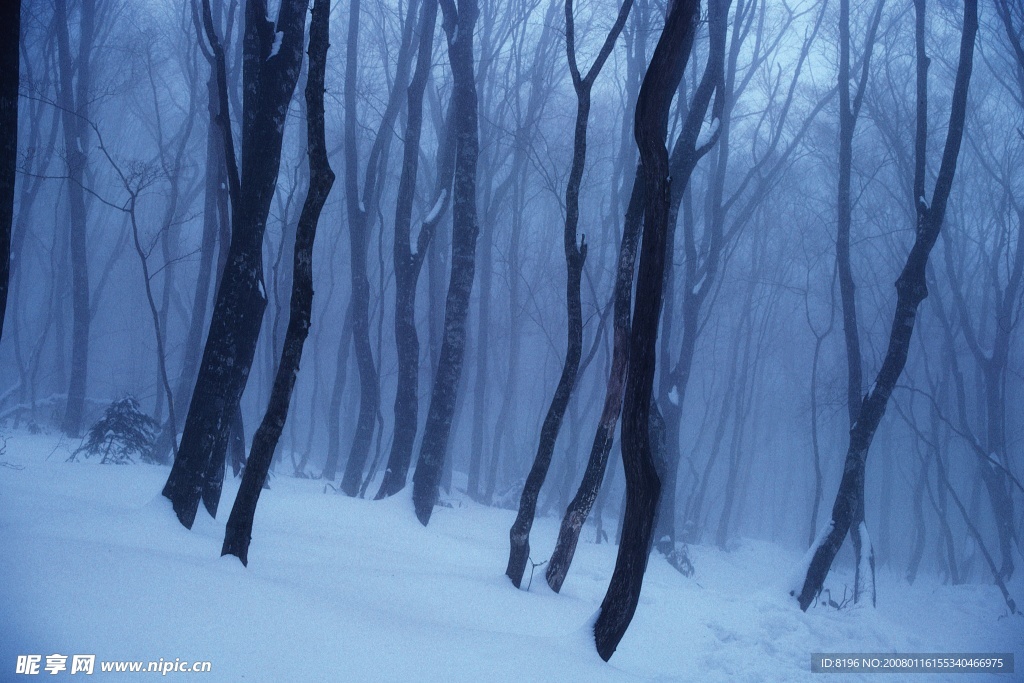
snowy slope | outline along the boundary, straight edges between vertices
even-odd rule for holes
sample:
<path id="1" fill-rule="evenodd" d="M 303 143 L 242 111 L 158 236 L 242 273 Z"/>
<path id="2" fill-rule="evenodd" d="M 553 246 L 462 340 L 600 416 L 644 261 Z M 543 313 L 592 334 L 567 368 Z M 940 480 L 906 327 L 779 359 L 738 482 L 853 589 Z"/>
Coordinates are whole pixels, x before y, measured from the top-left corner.
<path id="1" fill-rule="evenodd" d="M 784 588 L 799 556 L 767 543 L 748 541 L 729 554 L 710 548 L 692 549 L 698 574 L 687 580 L 658 558 L 652 560 L 635 620 L 609 665 L 592 648 L 588 627 L 602 599 L 614 562 L 614 546 L 582 543 L 561 595 L 551 593 L 538 569 L 530 592 L 516 591 L 503 575 L 512 513 L 460 502 L 436 512 L 428 529 L 415 521 L 407 494 L 385 502 L 354 500 L 324 490 L 323 482 L 277 477 L 260 501 L 248 569 L 233 558 L 219 558 L 223 527 L 237 484 L 227 484 L 218 521 L 201 512 L 191 533 L 181 528 L 160 492 L 167 468 L 63 462 L 76 445 L 52 436 L 11 433 L 0 471 L 0 681 L 36 678 L 14 675 L 16 654 L 93 654 L 100 660 L 209 660 L 210 674 L 169 673 L 169 678 L 226 681 L 675 681 L 815 681 L 864 679 L 868 676 L 810 674 L 811 652 L 1013 652 L 1020 658 L 1024 619 L 1007 617 L 998 590 L 989 586 L 942 586 L 924 576 L 913 588 L 885 573 L 878 577 L 879 608 L 799 610 Z M 556 519 L 537 521 L 532 538 L 534 559 L 547 559 L 557 533 Z M 1004 680 L 1008 677 L 960 675 L 958 681 Z M 830 581 L 839 590 L 853 578 L 840 574 Z M 110 681 L 148 677 L 110 673 Z M 912 681 L 944 680 L 920 673 Z M 45 680 L 79 680 L 65 673 Z M 98 671 L 84 680 L 105 679 Z"/>

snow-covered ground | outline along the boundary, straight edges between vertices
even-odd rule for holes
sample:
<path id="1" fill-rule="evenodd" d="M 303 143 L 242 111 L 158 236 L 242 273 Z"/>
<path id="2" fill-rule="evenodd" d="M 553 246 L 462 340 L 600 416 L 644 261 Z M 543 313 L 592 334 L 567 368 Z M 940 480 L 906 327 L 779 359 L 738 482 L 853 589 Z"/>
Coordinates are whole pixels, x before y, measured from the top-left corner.
<path id="1" fill-rule="evenodd" d="M 452 508 L 439 508 L 426 529 L 415 520 L 408 494 L 381 503 L 324 492 L 324 482 L 278 477 L 260 499 L 248 569 L 220 554 L 224 525 L 238 483 L 228 483 L 217 521 L 200 511 L 193 531 L 182 529 L 160 491 L 169 470 L 152 465 L 119 466 L 64 462 L 76 444 L 52 435 L 9 434 L 0 472 L 0 681 L 35 679 L 15 674 L 17 655 L 75 654 L 96 654 L 94 679 L 133 680 L 147 674 L 100 673 L 100 661 L 210 661 L 210 674 L 168 673 L 170 679 L 199 678 L 214 681 L 817 681 L 877 678 L 869 675 L 812 674 L 809 669 L 812 652 L 1014 652 L 1020 660 L 1024 619 L 1009 616 L 997 590 L 990 586 L 944 586 L 926 576 L 911 587 L 884 571 L 878 578 L 878 608 L 814 608 L 804 615 L 785 591 L 800 556 L 765 542 L 745 541 L 730 553 L 703 547 L 691 548 L 697 574 L 686 579 L 658 557 L 652 558 L 635 620 L 609 664 L 594 652 L 589 630 L 614 565 L 615 546 L 593 544 L 587 532 L 560 596 L 549 591 L 539 568 L 529 592 L 515 590 L 504 575 L 511 512 L 455 501 Z M 557 533 L 557 519 L 540 519 L 532 534 L 533 558 L 547 559 Z M 1010 676 L 916 674 L 910 680 L 1009 680 Z M 853 580 L 840 572 L 830 580 L 839 591 Z M 79 680 L 67 671 L 54 677 L 41 670 L 46 680 Z"/>

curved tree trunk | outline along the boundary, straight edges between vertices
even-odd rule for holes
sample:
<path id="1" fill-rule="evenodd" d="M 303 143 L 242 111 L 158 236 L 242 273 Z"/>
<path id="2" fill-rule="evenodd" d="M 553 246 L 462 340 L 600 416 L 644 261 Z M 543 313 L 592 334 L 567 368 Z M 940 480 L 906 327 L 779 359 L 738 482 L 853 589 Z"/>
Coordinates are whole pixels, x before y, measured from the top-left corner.
<path id="1" fill-rule="evenodd" d="M 466 337 L 466 320 L 474 277 L 476 244 L 479 230 L 477 219 L 476 192 L 477 163 L 479 154 L 478 111 L 473 56 L 473 34 L 479 12 L 476 0 L 461 0 L 456 8 L 454 0 L 441 0 L 453 79 L 451 106 L 451 132 L 455 146 L 451 274 L 446 300 L 443 336 L 417 467 L 414 476 L 413 500 L 417 519 L 427 526 L 438 497 L 442 466 L 446 456 L 463 363 Z"/>
<path id="2" fill-rule="evenodd" d="M 262 273 L 262 241 L 278 174 L 285 116 L 298 78 L 301 64 L 307 0 L 285 0 L 281 3 L 276 24 L 267 19 L 266 0 L 251 0 L 246 4 L 243 67 L 242 168 L 238 175 L 227 107 L 228 97 L 224 53 L 214 31 L 208 0 L 203 0 L 205 30 L 216 55 L 220 102 L 220 122 L 224 136 L 232 210 L 232 233 L 224 271 L 218 291 L 204 353 L 186 421 L 180 449 L 162 494 L 171 500 L 180 522 L 190 529 L 201 498 L 210 514 L 215 516 L 219 502 L 231 416 L 237 409 L 248 378 L 266 304 Z M 277 32 L 283 34 L 274 53 Z"/>
<path id="3" fill-rule="evenodd" d="M 438 175 L 434 203 L 417 236 L 416 251 L 412 251 L 410 229 L 418 168 L 423 115 L 422 111 L 425 88 L 429 78 L 438 4 L 436 0 L 425 0 L 421 8 L 418 53 L 415 71 L 408 90 L 407 120 L 403 163 L 396 206 L 393 254 L 395 273 L 396 299 L 394 324 L 398 366 L 398 375 L 394 409 L 395 418 L 394 435 L 387 465 L 376 500 L 392 495 L 405 487 L 418 425 L 420 344 L 415 322 L 416 285 L 436 226 L 441 219 L 448 203 L 453 155 L 444 132 L 438 150 Z"/>
<path id="4" fill-rule="evenodd" d="M 268 407 L 253 440 L 253 444 L 242 481 L 228 520 L 221 555 L 233 554 L 246 564 L 256 506 L 287 417 L 293 390 L 311 320 L 313 293 L 313 247 L 320 214 L 334 181 L 334 175 L 327 157 L 324 129 L 324 83 L 329 35 L 330 0 L 315 0 L 312 12 L 308 52 L 310 60 L 305 94 L 307 105 L 307 137 L 310 180 L 309 189 L 297 225 L 294 252 L 290 313 L 279 363 Z"/>
<path id="5" fill-rule="evenodd" d="M 639 150 L 645 190 L 644 227 L 630 340 L 630 352 L 623 412 L 623 461 L 626 478 L 626 504 L 622 535 L 613 575 L 594 626 L 595 643 L 598 654 L 606 661 L 611 657 L 630 623 L 638 603 L 650 549 L 661 486 L 651 451 L 648 429 L 655 368 L 655 355 L 664 278 L 665 240 L 668 227 L 670 188 L 668 151 L 666 147 L 667 125 L 670 106 L 689 58 L 699 18 L 699 0 L 678 0 L 672 5 L 643 82 L 637 104 L 634 133 Z"/>
<path id="6" fill-rule="evenodd" d="M 563 232 L 563 245 L 566 263 L 567 349 L 561 375 L 542 427 L 537 452 L 522 493 L 518 514 L 510 530 L 510 550 L 506 573 L 516 587 L 520 586 L 529 556 L 529 534 L 535 516 L 538 496 L 549 468 L 556 440 L 574 387 L 582 353 L 582 336 L 583 328 L 580 284 L 587 253 L 585 238 L 577 245 L 577 231 L 579 220 L 579 197 L 586 160 L 587 131 L 591 104 L 591 90 L 625 23 L 632 5 L 632 0 L 626 0 L 593 65 L 586 75 L 581 75 L 577 65 L 572 0 L 565 1 L 567 57 L 577 100 L 577 112 L 574 133 L 573 159 L 566 191 L 566 219 Z"/>
<path id="7" fill-rule="evenodd" d="M 624 223 L 624 230 L 617 263 L 614 300 L 613 351 L 604 404 L 588 461 L 581 483 L 563 518 L 557 540 L 545 573 L 548 584 L 556 592 L 560 591 L 572 561 L 582 528 L 596 500 L 602 484 L 622 407 L 629 347 L 629 335 L 632 283 L 635 271 L 636 254 L 643 214 L 643 176 L 638 169 Z"/>
<path id="8" fill-rule="evenodd" d="M 915 0 L 917 19 L 916 35 L 917 53 L 917 126 L 915 148 L 914 202 L 916 209 L 916 238 L 896 283 L 897 301 L 886 354 L 871 390 L 862 399 L 856 422 L 851 428 L 843 475 L 833 508 L 830 527 L 812 551 L 812 555 L 798 599 L 801 609 L 806 611 L 820 592 L 832 563 L 848 532 L 853 532 L 854 543 L 863 545 L 864 522 L 854 525 L 863 511 L 864 480 L 867 454 L 892 392 L 905 366 L 919 305 L 927 295 L 926 268 L 929 256 L 941 229 L 962 140 L 977 27 L 977 0 L 965 0 L 963 28 L 948 129 L 941 163 L 930 206 L 925 201 L 925 162 L 927 131 L 927 76 L 928 60 L 924 50 L 925 0 Z"/>

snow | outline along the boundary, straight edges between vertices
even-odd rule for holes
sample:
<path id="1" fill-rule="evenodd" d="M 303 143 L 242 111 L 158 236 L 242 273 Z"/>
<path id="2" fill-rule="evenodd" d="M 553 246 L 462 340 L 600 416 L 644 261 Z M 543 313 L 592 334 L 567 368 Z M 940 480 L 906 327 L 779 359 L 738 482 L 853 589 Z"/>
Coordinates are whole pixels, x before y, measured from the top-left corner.
<path id="1" fill-rule="evenodd" d="M 858 527 L 862 545 L 862 550 L 860 559 L 859 574 L 861 578 L 861 591 L 862 599 L 870 601 L 872 593 L 874 592 L 873 577 L 873 571 L 871 565 L 873 558 L 873 549 L 867 527 L 866 522 L 861 521 Z"/>
<path id="2" fill-rule="evenodd" d="M 677 387 L 674 383 L 668 395 L 668 398 L 672 405 L 679 406 L 679 395 Z"/>
<path id="3" fill-rule="evenodd" d="M 690 546 L 697 573 L 687 580 L 659 557 L 652 558 L 635 618 L 610 663 L 602 662 L 593 649 L 590 630 L 615 562 L 615 546 L 591 544 L 592 530 L 587 528 L 561 594 L 549 591 L 539 568 L 530 592 L 515 590 L 504 575 L 511 511 L 486 508 L 455 498 L 436 510 L 427 529 L 415 520 L 408 491 L 381 503 L 324 492 L 324 482 L 276 476 L 261 497 L 246 569 L 234 557 L 219 557 L 226 519 L 237 488 L 237 479 L 226 482 L 220 519 L 213 520 L 201 509 L 192 532 L 181 528 L 160 491 L 169 469 L 150 465 L 109 466 L 64 461 L 79 442 L 54 435 L 10 432 L 0 476 L 0 679 L 9 680 L 17 654 L 96 654 L 97 662 L 113 660 L 211 661 L 211 681 L 355 680 L 366 681 L 822 681 L 809 671 L 812 652 L 1011 652 L 1020 647 L 1020 619 L 1006 617 L 1000 593 L 990 585 L 945 586 L 924 575 L 910 587 L 896 573 L 878 572 L 878 609 L 860 606 L 839 611 L 821 606 L 802 613 L 786 591 L 784 577 L 799 561 L 799 555 L 772 543 L 742 539 L 730 553 L 706 546 Z M 531 535 L 533 559 L 547 558 L 557 536 L 558 519 L 540 518 Z M 833 594 L 852 584 L 852 567 L 839 567 L 830 579 Z M 938 679 L 919 673 L 912 680 L 922 683 Z M 994 676 L 973 675 L 972 682 L 998 679 Z"/>
<path id="4" fill-rule="evenodd" d="M 799 562 L 790 569 L 786 593 L 794 597 L 799 595 L 802 589 L 807 573 L 809 567 L 817 550 L 825 541 L 834 528 L 834 522 L 830 517 L 826 524 L 821 528 L 812 545 L 807 549 Z"/>
<path id="5" fill-rule="evenodd" d="M 701 276 L 697 283 L 692 286 L 691 290 L 691 294 L 696 296 L 704 285 L 707 275 L 707 270 Z"/>
<path id="6" fill-rule="evenodd" d="M 444 206 L 445 201 L 447 197 L 447 189 L 442 190 L 429 213 L 424 220 L 424 223 L 432 223 L 437 220 L 438 217 Z"/>
<path id="7" fill-rule="evenodd" d="M 278 54 L 281 46 L 284 35 L 284 31 L 279 31 L 275 33 L 274 42 L 270 53 L 267 59 L 268 60 L 272 58 Z"/>
<path id="8" fill-rule="evenodd" d="M 697 140 L 695 146 L 698 149 L 708 144 L 711 140 L 718 130 L 720 123 L 719 117 L 715 117 L 711 122 L 709 127 L 701 130 Z"/>

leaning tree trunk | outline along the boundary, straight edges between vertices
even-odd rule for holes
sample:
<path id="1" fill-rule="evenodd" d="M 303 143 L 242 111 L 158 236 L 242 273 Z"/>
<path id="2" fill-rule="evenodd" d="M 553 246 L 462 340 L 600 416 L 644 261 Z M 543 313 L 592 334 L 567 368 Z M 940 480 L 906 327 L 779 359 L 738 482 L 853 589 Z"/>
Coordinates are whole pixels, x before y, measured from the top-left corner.
<path id="1" fill-rule="evenodd" d="M 310 186 L 297 224 L 294 254 L 290 314 L 284 342 L 268 408 L 255 435 L 243 478 L 227 524 L 222 553 L 235 555 L 246 565 L 256 506 L 286 420 L 304 346 L 311 320 L 313 285 L 312 261 L 314 240 L 320 214 L 334 181 L 334 174 L 329 164 L 326 148 L 324 128 L 324 85 L 329 33 L 330 0 L 314 0 L 308 50 L 310 61 L 305 94 L 307 106 L 307 137 Z"/>
<path id="2" fill-rule="evenodd" d="M 206 31 L 216 57 L 220 103 L 220 124 L 225 136 L 225 150 L 232 203 L 232 234 L 222 280 L 219 286 L 209 332 L 178 455 L 162 493 L 171 500 L 180 522 L 190 529 L 201 498 L 212 516 L 216 513 L 220 495 L 231 416 L 238 409 L 252 363 L 266 301 L 262 272 L 262 240 L 279 170 L 284 121 L 301 67 L 307 0 L 284 0 L 280 5 L 276 25 L 267 19 L 267 0 L 249 0 L 246 6 L 243 66 L 242 161 L 241 176 L 237 175 L 227 104 L 226 70 L 223 50 L 215 34 L 208 0 L 202 2 Z"/>
<path id="3" fill-rule="evenodd" d="M 581 531 L 600 491 L 620 414 L 625 386 L 628 353 L 632 283 L 635 271 L 636 254 L 643 214 L 643 176 L 638 170 L 625 218 L 623 236 L 619 251 L 614 292 L 613 351 L 604 404 L 588 461 L 581 483 L 563 518 L 557 540 L 545 573 L 548 584 L 555 592 L 559 592 L 573 559 Z"/>
<path id="4" fill-rule="evenodd" d="M 927 132 L 927 70 L 929 60 L 924 51 L 925 0 L 915 0 L 916 13 L 917 85 L 917 124 L 915 146 L 914 202 L 916 209 L 916 237 L 903 269 L 896 282 L 897 302 L 886 355 L 871 390 L 862 399 L 857 421 L 851 428 L 843 475 L 833 508 L 831 523 L 815 546 L 798 599 L 801 609 L 806 611 L 821 591 L 826 577 L 847 533 L 853 533 L 854 542 L 859 540 L 853 528 L 863 501 L 866 458 L 874 435 L 885 411 L 890 396 L 905 366 L 919 305 L 927 295 L 926 268 L 929 256 L 941 229 L 962 140 L 977 27 L 977 0 L 965 0 L 963 29 L 947 134 L 941 163 L 930 206 L 925 202 L 925 159 Z M 866 536 L 866 526 L 861 521 L 857 526 L 861 536 Z"/>
<path id="5" fill-rule="evenodd" d="M 10 267 L 10 257 L 18 139 L 18 89 L 19 77 L 21 0 L 8 0 L 0 12 L 0 127 L 8 132 L 0 142 L 0 339 L 2 335 L 7 303 Z"/>
<path id="6" fill-rule="evenodd" d="M 662 299 L 670 196 L 669 161 L 666 143 L 669 110 L 690 54 L 699 18 L 700 0 L 677 0 L 671 6 L 665 25 L 644 78 L 636 108 L 634 133 L 639 151 L 645 190 L 644 228 L 639 262 L 623 412 L 623 462 L 626 478 L 626 502 L 622 535 L 613 575 L 594 626 L 595 643 L 598 654 L 606 661 L 611 657 L 630 623 L 638 603 L 650 549 L 661 484 L 652 455 L 648 429 L 655 368 L 655 353 Z"/>
<path id="7" fill-rule="evenodd" d="M 567 351 L 559 381 L 542 426 L 537 452 L 522 493 L 518 514 L 510 530 L 510 550 L 506 573 L 516 587 L 520 587 L 529 554 L 529 535 L 535 515 L 539 493 L 547 474 L 558 435 L 575 384 L 582 352 L 582 334 L 583 328 L 580 284 L 587 253 L 585 238 L 577 244 L 577 231 L 579 220 L 579 196 L 586 160 L 586 149 L 592 87 L 612 50 L 632 6 L 632 0 L 625 1 L 592 67 L 586 75 L 581 74 L 577 64 L 572 0 L 565 1 L 567 59 L 577 97 L 577 113 L 575 125 L 573 157 L 566 192 L 566 217 L 563 233 L 563 243 L 567 273 L 566 285 L 567 319 Z"/>
<path id="8" fill-rule="evenodd" d="M 441 5 L 444 17 L 443 24 L 448 40 L 448 53 L 453 75 L 451 102 L 451 133 L 455 147 L 451 273 L 446 301 L 443 337 L 414 480 L 413 500 L 417 517 L 422 524 L 427 525 L 438 497 L 442 466 L 446 455 L 465 351 L 467 314 L 474 277 L 476 244 L 479 231 L 476 202 L 476 182 L 479 147 L 477 97 L 473 61 L 473 33 L 479 11 L 476 0 L 460 0 L 457 10 L 454 0 L 442 0 Z"/>

